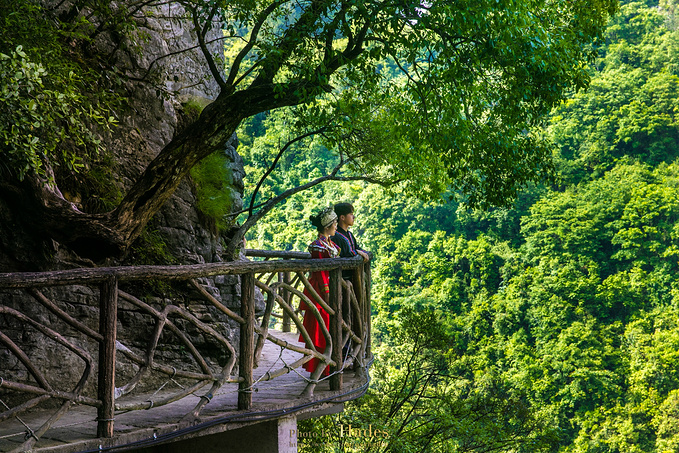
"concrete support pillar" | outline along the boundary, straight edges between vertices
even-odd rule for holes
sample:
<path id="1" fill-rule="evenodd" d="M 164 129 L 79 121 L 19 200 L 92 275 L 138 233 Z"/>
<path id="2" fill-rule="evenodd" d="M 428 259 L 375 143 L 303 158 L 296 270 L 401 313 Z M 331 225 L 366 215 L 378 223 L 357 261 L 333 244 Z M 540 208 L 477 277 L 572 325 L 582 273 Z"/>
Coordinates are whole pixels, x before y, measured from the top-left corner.
<path id="1" fill-rule="evenodd" d="M 278 453 L 297 453 L 298 450 L 297 445 L 297 418 L 294 416 L 278 419 L 278 433 L 277 437 L 278 443 Z"/>
<path id="2" fill-rule="evenodd" d="M 295 415 L 287 417 L 279 418 L 215 434 L 178 441 L 149 448 L 133 450 L 138 453 L 184 453 L 189 452 L 212 453 L 297 453 L 297 419 Z"/>

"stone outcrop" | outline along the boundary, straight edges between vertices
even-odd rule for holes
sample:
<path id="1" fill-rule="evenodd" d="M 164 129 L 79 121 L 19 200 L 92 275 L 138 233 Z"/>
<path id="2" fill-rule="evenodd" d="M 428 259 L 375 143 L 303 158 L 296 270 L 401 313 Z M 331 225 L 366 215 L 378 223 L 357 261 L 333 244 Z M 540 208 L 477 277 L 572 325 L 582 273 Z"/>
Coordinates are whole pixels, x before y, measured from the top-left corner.
<path id="1" fill-rule="evenodd" d="M 138 28 L 129 43 L 116 51 L 117 65 L 131 75 L 145 81 L 129 83 L 132 114 L 124 116 L 111 148 L 116 156 L 121 156 L 120 177 L 127 187 L 133 183 L 147 165 L 181 128 L 184 117 L 197 114 L 196 109 L 207 104 L 219 94 L 219 87 L 209 72 L 204 55 L 196 47 L 197 39 L 193 26 L 182 5 L 172 3 L 149 8 L 138 19 Z M 156 216 L 155 226 L 165 240 L 170 252 L 184 265 L 220 260 L 221 245 L 218 236 L 205 225 L 196 209 L 196 199 L 190 181 L 186 180 L 175 192 L 173 196 Z M 235 134 L 224 149 L 225 156 L 232 162 L 234 209 L 242 207 L 243 175 L 242 160 L 236 151 L 237 140 Z M 206 37 L 212 55 L 222 55 L 222 28 L 215 24 Z"/>
<path id="2" fill-rule="evenodd" d="M 118 69 L 139 80 L 127 82 L 129 106 L 119 113 L 119 123 L 105 147 L 115 157 L 112 171 L 122 193 L 129 188 L 145 167 L 182 126 L 187 106 L 204 105 L 217 96 L 218 87 L 207 70 L 204 57 L 195 47 L 196 37 L 182 7 L 175 4 L 151 8 L 140 15 L 136 36 L 122 46 L 104 33 L 98 38 L 97 45 L 101 52 L 113 53 Z M 149 225 L 177 264 L 195 264 L 222 260 L 223 241 L 197 209 L 193 182 L 187 178 Z M 39 268 L 56 269 L 87 265 L 87 261 L 82 260 L 60 244 L 31 236 L 0 199 L 0 271 L 24 270 L 34 262 L 40 262 Z M 30 351 L 32 360 L 62 384 L 77 381 L 82 364 L 76 357 L 45 346 L 44 336 L 10 316 L 0 316 L 0 330 Z M 207 304 L 187 288 L 173 288 L 174 300 L 148 287 L 140 288 L 149 304 L 159 309 L 170 303 L 189 309 L 200 320 L 209 322 L 238 349 L 238 327 L 222 313 Z M 81 322 L 97 330 L 98 290 L 86 287 L 66 287 L 47 290 L 46 295 Z M 63 330 L 68 340 L 86 347 L 96 357 L 96 346 L 86 342 L 27 294 L 13 291 L 0 293 L 0 304 L 19 310 L 39 322 Z M 128 347 L 142 351 L 153 328 L 152 320 L 122 303 L 119 315 L 120 340 Z M 236 151 L 237 141 L 235 135 L 224 148 L 231 172 L 232 191 L 235 199 L 232 208 L 237 211 L 242 205 L 244 164 Z M 216 298 L 232 308 L 238 307 L 240 288 L 237 276 L 227 276 L 201 281 Z M 0 344 L 0 377 L 27 378 L 25 367 Z M 198 332 L 185 325 L 188 335 L 198 348 L 213 349 L 214 362 L 223 361 L 223 353 Z M 221 54 L 221 28 L 217 26 L 207 36 L 214 54 Z M 185 355 L 170 346 L 159 352 L 165 360 L 183 360 Z M 132 373 L 135 366 L 129 365 L 129 369 L 121 369 L 121 376 Z M 70 194 L 73 203 L 83 203 L 77 194 Z M 263 309 L 263 298 L 258 294 L 258 309 Z M 112 259 L 107 265 L 126 264 Z M 91 378 L 91 386 L 97 381 Z"/>

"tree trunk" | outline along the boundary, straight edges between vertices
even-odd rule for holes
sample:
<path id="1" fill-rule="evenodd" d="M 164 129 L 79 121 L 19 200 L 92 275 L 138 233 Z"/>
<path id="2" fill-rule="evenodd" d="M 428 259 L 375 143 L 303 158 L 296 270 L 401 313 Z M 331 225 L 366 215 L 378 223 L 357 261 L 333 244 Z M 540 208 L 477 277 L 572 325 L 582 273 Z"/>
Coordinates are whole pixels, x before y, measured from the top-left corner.
<path id="1" fill-rule="evenodd" d="M 260 85 L 226 96 L 220 95 L 217 100 L 205 108 L 199 118 L 171 140 L 148 166 L 115 210 L 106 214 L 91 214 L 82 212 L 72 203 L 66 200 L 58 190 L 37 177 L 27 179 L 18 185 L 0 184 L 0 194 L 14 209 L 18 215 L 28 218 L 37 235 L 53 239 L 68 246 L 82 257 L 98 260 L 113 256 L 121 256 L 139 235 L 153 216 L 172 195 L 182 180 L 198 162 L 212 153 L 224 149 L 239 125 L 245 118 L 266 110 L 299 103 L 304 100 L 294 94 L 280 95 L 281 88 L 273 85 Z M 294 86 L 288 86 L 284 93 L 294 93 Z"/>

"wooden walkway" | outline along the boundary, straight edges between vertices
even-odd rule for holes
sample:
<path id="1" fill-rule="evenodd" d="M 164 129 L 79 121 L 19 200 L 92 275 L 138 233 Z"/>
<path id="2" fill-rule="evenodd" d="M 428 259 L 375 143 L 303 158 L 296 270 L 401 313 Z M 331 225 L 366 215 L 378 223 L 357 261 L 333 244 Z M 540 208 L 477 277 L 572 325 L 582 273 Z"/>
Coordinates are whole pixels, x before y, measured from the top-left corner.
<path id="1" fill-rule="evenodd" d="M 345 371 L 343 389 L 338 391 L 330 391 L 328 380 L 323 381 L 316 386 L 313 397 L 300 398 L 310 374 L 300 368 L 270 381 L 257 382 L 258 378 L 270 370 L 278 369 L 301 358 L 301 354 L 288 350 L 284 350 L 270 342 L 266 342 L 259 367 L 254 372 L 255 383 L 252 409 L 245 411 L 237 411 L 237 396 L 238 384 L 228 384 L 222 387 L 202 411 L 199 419 L 190 421 L 181 420 L 197 403 L 200 398 L 191 396 L 166 406 L 124 413 L 116 413 L 114 437 L 107 439 L 97 438 L 97 409 L 89 406 L 75 406 L 39 439 L 32 451 L 59 453 L 109 451 L 129 451 L 158 444 L 213 434 L 282 416 L 330 410 L 343 402 L 360 397 L 367 390 L 368 378 L 364 371 Z M 23 444 L 28 431 L 22 422 L 31 427 L 41 426 L 48 416 L 47 412 L 33 411 L 0 423 L 0 452 L 9 452 Z M 162 391 L 153 395 L 138 395 L 130 398 L 125 396 L 121 401 L 161 399 Z M 298 334 L 275 332 L 276 336 L 296 344 Z M 171 381 L 167 387 L 174 385 Z"/>

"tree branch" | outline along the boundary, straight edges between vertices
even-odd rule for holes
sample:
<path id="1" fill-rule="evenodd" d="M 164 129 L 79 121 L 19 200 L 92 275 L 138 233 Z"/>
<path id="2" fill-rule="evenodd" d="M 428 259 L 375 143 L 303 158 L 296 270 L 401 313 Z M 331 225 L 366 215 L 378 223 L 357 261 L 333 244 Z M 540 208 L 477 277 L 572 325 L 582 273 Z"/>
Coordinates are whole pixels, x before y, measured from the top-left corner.
<path id="1" fill-rule="evenodd" d="M 330 174 L 320 177 L 300 186 L 295 187 L 287 190 L 266 202 L 258 212 L 248 217 L 241 227 L 237 230 L 226 248 L 225 253 L 228 258 L 233 258 L 236 250 L 241 242 L 246 232 L 258 221 L 267 214 L 279 203 L 285 199 L 297 193 L 315 186 L 326 181 L 335 180 L 343 180 L 335 176 L 346 162 L 340 162 L 332 171 Z"/>
<path id="2" fill-rule="evenodd" d="M 235 58 L 230 70 L 229 75 L 226 81 L 226 85 L 232 89 L 239 82 L 243 79 L 243 77 L 239 78 L 236 82 L 236 78 L 239 71 L 242 61 L 252 49 L 256 43 L 261 28 L 271 13 L 284 2 L 279 0 L 272 3 L 264 10 L 259 15 L 251 32 L 248 42 Z M 246 74 L 251 72 L 257 64 L 248 70 Z"/>
<path id="3" fill-rule="evenodd" d="M 299 40 L 300 36 L 308 36 L 312 27 L 321 17 L 323 12 L 331 1 L 329 0 L 312 0 L 309 7 L 303 12 L 295 24 L 286 31 L 277 47 L 278 51 L 275 56 L 269 55 L 262 61 L 262 69 L 252 85 L 253 86 L 270 83 L 274 80 L 275 76 L 281 68 L 285 62 L 289 60 L 294 50 L 302 40 Z"/>
<path id="4" fill-rule="evenodd" d="M 200 36 L 201 34 L 204 40 L 204 38 L 209 30 L 210 30 L 210 24 L 212 21 L 214 17 L 217 12 L 218 7 L 216 3 L 214 4 L 212 9 L 208 15 L 207 19 L 205 22 L 204 26 L 200 32 Z M 197 32 L 198 34 L 198 29 Z"/>
<path id="5" fill-rule="evenodd" d="M 425 382 L 422 385 L 419 392 L 418 391 L 414 402 L 411 403 L 411 406 L 408 412 L 404 417 L 401 424 L 395 434 L 396 438 L 400 437 L 400 435 L 405 429 L 410 422 L 413 413 L 416 409 L 418 405 L 421 398 L 424 394 L 427 389 L 433 375 L 427 375 Z M 420 379 L 418 379 L 417 384 L 419 384 Z M 411 396 L 416 392 L 412 392 L 410 396 Z"/>
<path id="6" fill-rule="evenodd" d="M 289 141 L 283 146 L 275 158 L 273 162 L 262 177 L 260 178 L 252 195 L 249 210 L 249 216 L 252 216 L 253 212 L 255 199 L 258 192 L 260 188 L 264 181 L 274 169 L 278 161 L 286 150 L 292 145 L 297 142 L 302 140 L 308 137 L 321 133 L 327 129 L 327 127 L 323 127 L 313 131 L 308 132 Z"/>
<path id="7" fill-rule="evenodd" d="M 363 51 L 363 45 L 367 38 L 368 33 L 370 29 L 370 22 L 366 22 L 355 38 L 349 41 L 344 51 L 335 56 L 324 63 L 324 67 L 322 73 L 329 75 L 333 73 L 349 61 L 353 60 L 359 56 Z"/>
<path id="8" fill-rule="evenodd" d="M 137 77 L 127 77 L 131 80 L 140 82 L 144 82 L 150 74 L 153 67 L 159 61 L 164 59 L 200 48 L 200 45 L 193 46 L 165 54 L 154 59 L 149 65 L 145 73 L 141 78 Z M 218 41 L 234 38 L 239 38 L 239 36 L 223 36 L 208 41 L 204 44 L 208 45 Z"/>
<path id="9" fill-rule="evenodd" d="M 196 7 L 191 12 L 196 33 L 200 48 L 206 60 L 211 73 L 212 73 L 213 77 L 222 90 L 226 90 L 227 86 L 209 50 L 205 41 L 205 34 L 209 28 L 208 25 L 212 19 L 213 16 L 209 14 L 203 31 L 201 28 L 198 19 L 198 12 Z M 213 9 L 212 15 L 216 9 Z"/>

